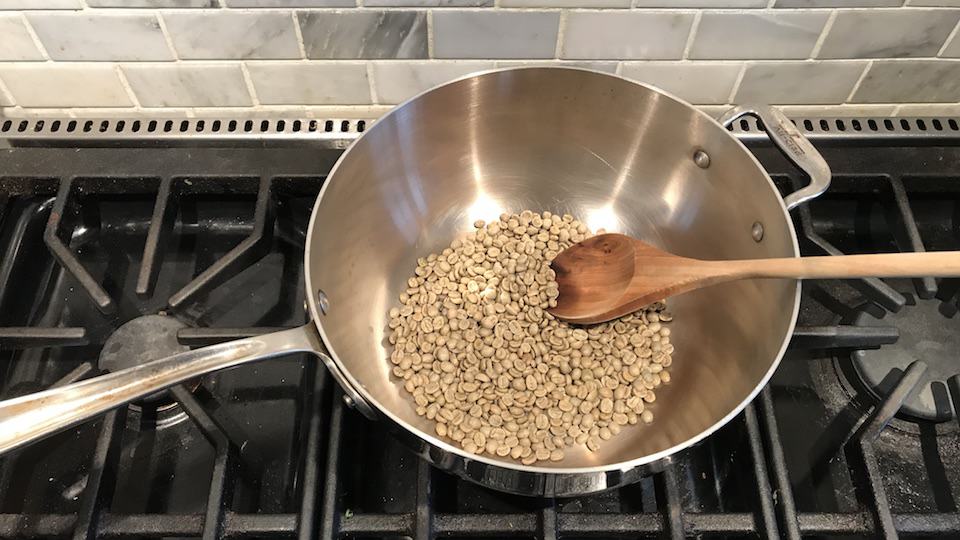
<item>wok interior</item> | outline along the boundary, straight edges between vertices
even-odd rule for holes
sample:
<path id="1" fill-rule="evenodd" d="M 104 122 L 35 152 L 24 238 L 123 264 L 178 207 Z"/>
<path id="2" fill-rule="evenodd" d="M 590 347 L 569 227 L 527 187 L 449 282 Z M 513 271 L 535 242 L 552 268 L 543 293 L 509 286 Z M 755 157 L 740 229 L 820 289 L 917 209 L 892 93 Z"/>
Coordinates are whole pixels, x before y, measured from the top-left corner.
<path id="1" fill-rule="evenodd" d="M 487 73 L 443 86 L 417 98 L 375 124 L 343 157 L 318 204 L 311 239 L 308 283 L 329 297 L 329 312 L 319 320 L 327 343 L 348 374 L 378 406 L 425 437 L 434 438 L 434 423 L 416 415 L 413 400 L 390 373 L 387 315 L 412 273 L 417 258 L 446 247 L 452 239 L 472 229 L 472 222 L 526 209 L 572 214 L 593 228 L 625 233 L 681 255 L 709 259 L 795 256 L 792 235 L 776 193 L 757 164 L 724 130 L 687 105 L 648 88 L 608 75 L 572 69 L 536 68 Z M 629 426 L 594 454 L 579 447 L 567 450 L 565 460 L 542 466 L 572 468 L 607 466 L 646 457 L 683 444 L 724 419 L 748 398 L 771 368 L 791 327 L 797 287 L 792 280 L 756 280 L 725 284 L 669 299 L 668 308 L 674 313 L 672 382 L 657 389 L 653 424 Z M 712 157 L 709 168 L 698 168 L 691 157 L 700 148 Z M 752 240 L 751 226 L 759 220 L 765 231 L 762 242 Z M 486 456 L 514 467 L 519 462 Z"/>

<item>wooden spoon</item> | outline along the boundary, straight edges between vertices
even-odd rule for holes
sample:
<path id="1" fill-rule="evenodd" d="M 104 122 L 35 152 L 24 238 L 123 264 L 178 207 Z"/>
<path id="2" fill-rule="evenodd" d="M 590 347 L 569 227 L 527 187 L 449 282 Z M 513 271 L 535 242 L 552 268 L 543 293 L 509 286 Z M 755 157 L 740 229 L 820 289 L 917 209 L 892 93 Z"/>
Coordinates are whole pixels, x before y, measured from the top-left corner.
<path id="1" fill-rule="evenodd" d="M 718 283 L 750 278 L 797 278 L 930 277 L 960 276 L 960 251 L 919 253 L 907 253 L 717 261 L 698 260 L 679 256 L 663 251 L 643 242 L 621 234 L 602 234 L 577 243 L 560 253 L 551 264 L 559 287 L 557 305 L 549 310 L 556 317 L 571 323 L 590 324 L 612 320 L 667 297 Z"/>

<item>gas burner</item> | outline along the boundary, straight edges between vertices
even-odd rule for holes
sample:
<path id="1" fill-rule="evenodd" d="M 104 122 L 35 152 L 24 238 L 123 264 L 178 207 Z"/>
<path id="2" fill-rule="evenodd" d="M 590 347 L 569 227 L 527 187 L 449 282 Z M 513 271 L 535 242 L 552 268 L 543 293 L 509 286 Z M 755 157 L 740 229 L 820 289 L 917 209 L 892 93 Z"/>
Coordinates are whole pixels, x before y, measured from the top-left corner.
<path id="1" fill-rule="evenodd" d="M 951 420 L 954 416 L 945 380 L 960 373 L 955 351 L 960 350 L 960 318 L 947 317 L 942 310 L 942 301 L 937 299 L 915 299 L 908 296 L 908 304 L 897 313 L 888 313 L 880 320 L 865 311 L 859 312 L 854 324 L 864 326 L 894 326 L 900 329 L 900 338 L 895 344 L 885 345 L 877 349 L 855 351 L 851 356 L 854 370 L 860 380 L 876 398 L 887 395 L 910 363 L 918 360 L 927 364 L 927 369 L 917 387 L 906 399 L 900 411 L 901 415 L 916 420 L 939 422 Z"/>
<path id="2" fill-rule="evenodd" d="M 103 370 L 112 372 L 133 367 L 174 354 L 187 351 L 189 347 L 179 344 L 176 333 L 187 325 L 172 317 L 164 315 L 146 315 L 131 320 L 119 327 L 105 342 L 99 357 L 98 366 Z M 150 422 L 160 426 L 182 419 L 185 415 L 169 391 L 164 390 L 150 395 L 138 400 L 130 405 L 131 410 L 139 414 L 140 420 Z M 189 383 L 191 390 L 195 390 L 198 383 Z"/>

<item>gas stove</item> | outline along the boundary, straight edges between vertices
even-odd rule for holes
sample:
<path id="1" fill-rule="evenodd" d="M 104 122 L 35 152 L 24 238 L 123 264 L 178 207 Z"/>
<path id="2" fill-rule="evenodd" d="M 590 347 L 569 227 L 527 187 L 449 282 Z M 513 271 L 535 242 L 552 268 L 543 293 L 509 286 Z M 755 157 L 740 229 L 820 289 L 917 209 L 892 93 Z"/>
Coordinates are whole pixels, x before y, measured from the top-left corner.
<path id="1" fill-rule="evenodd" d="M 214 374 L 141 400 L 97 419 L 0 457 L 0 537 L 148 538 L 532 537 L 875 538 L 960 536 L 960 425 L 954 411 L 960 409 L 960 279 L 868 280 L 804 282 L 799 323 L 782 366 L 755 402 L 717 434 L 680 456 L 671 468 L 631 486 L 583 498 L 548 500 L 505 495 L 454 478 L 418 460 L 380 426 L 351 411 L 322 367 L 306 356 L 291 356 Z M 0 120 L 0 399 L 68 383 L 181 350 L 306 323 L 301 257 L 312 203 L 337 157 L 370 120 L 245 118 L 225 119 L 153 119 Z M 955 119 L 799 118 L 795 122 L 813 140 L 833 169 L 833 185 L 823 196 L 792 212 L 804 255 L 960 249 L 960 127 Z M 803 182 L 803 176 L 769 145 L 755 120 L 742 120 L 730 129 L 746 142 L 785 193 Z"/>

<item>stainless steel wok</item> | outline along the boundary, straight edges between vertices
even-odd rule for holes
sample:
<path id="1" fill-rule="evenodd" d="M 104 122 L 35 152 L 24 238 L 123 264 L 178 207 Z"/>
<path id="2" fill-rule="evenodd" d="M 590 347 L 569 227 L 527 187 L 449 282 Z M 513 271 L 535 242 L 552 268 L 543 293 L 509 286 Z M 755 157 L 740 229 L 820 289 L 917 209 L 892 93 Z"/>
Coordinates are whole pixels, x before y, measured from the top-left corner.
<path id="1" fill-rule="evenodd" d="M 488 72 L 464 78 L 420 94 L 382 118 L 343 154 L 318 196 L 307 238 L 305 267 L 311 323 L 300 328 L 186 352 L 134 368 L 0 403 L 0 451 L 8 450 L 174 384 L 220 369 L 294 352 L 311 352 L 322 360 L 344 390 L 346 400 L 369 418 L 387 422 L 420 456 L 439 467 L 492 488 L 528 495 L 564 496 L 589 493 L 628 483 L 668 463 L 672 455 L 711 434 L 740 412 L 774 373 L 794 325 L 799 301 L 799 283 L 792 280 L 741 281 L 701 290 L 670 299 L 675 349 L 672 382 L 658 390 L 654 424 L 630 426 L 595 453 L 576 448 L 562 462 L 524 466 L 510 459 L 473 455 L 434 436 L 433 422 L 416 415 L 413 401 L 390 374 L 386 336 L 387 313 L 403 289 L 418 256 L 440 249 L 478 220 L 527 209 L 573 214 L 595 229 L 624 232 L 681 255 L 720 259 L 799 256 L 788 208 L 825 190 L 830 173 L 816 152 L 781 114 L 767 108 L 737 108 L 726 119 L 749 113 L 760 115 L 783 152 L 811 175 L 811 185 L 783 200 L 755 158 L 719 123 L 689 105 L 658 90 L 611 75 L 577 69 L 527 68 Z"/>

